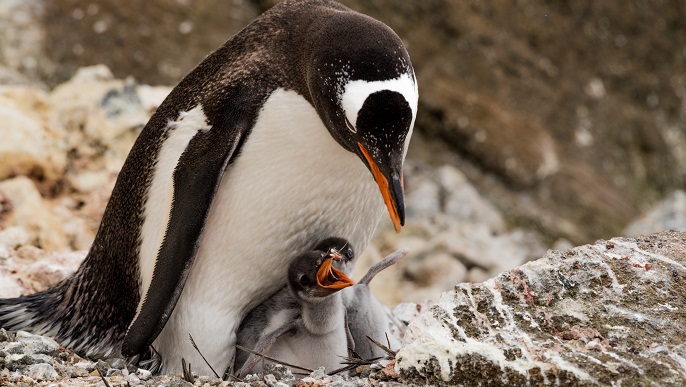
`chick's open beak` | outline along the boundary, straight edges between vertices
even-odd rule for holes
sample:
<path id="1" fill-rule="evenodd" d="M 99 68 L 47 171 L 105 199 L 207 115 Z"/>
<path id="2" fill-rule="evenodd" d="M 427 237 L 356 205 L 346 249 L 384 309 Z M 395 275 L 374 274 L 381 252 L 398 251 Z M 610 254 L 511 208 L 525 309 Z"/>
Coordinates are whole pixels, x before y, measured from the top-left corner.
<path id="1" fill-rule="evenodd" d="M 348 277 L 345 273 L 335 268 L 332 264 L 334 259 L 336 260 L 340 260 L 340 256 L 336 259 L 336 255 L 328 258 L 323 262 L 318 271 L 316 277 L 318 286 L 323 289 L 330 289 L 334 291 L 339 290 L 354 285 L 353 280 Z"/>
<path id="2" fill-rule="evenodd" d="M 401 228 L 404 224 L 405 216 L 403 184 L 402 172 L 391 171 L 388 177 L 380 170 L 377 164 L 363 145 L 358 142 L 358 146 L 368 163 L 374 178 L 378 185 L 392 221 L 396 232 L 400 232 Z"/>

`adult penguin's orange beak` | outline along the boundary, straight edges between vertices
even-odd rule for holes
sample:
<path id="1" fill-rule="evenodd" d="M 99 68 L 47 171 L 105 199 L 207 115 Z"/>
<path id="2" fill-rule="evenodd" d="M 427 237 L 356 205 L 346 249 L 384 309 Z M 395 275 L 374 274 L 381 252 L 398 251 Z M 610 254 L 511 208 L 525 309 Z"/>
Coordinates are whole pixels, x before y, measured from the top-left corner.
<path id="1" fill-rule="evenodd" d="M 386 174 L 382 172 L 377 163 L 372 157 L 367 149 L 359 142 L 357 144 L 368 164 L 374 178 L 380 190 L 392 221 L 396 232 L 400 232 L 401 228 L 404 224 L 405 218 L 404 195 L 404 187 L 402 171 L 401 167 L 396 169 L 391 167 Z"/>

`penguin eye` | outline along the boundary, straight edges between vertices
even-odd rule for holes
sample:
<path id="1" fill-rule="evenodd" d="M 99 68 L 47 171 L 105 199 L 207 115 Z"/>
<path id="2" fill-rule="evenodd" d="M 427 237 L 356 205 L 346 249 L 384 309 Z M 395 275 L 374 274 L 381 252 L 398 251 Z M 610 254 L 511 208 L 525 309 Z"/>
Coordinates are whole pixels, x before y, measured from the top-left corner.
<path id="1" fill-rule="evenodd" d="M 305 274 L 301 274 L 298 281 L 301 285 L 306 286 L 310 285 L 310 279 Z"/>

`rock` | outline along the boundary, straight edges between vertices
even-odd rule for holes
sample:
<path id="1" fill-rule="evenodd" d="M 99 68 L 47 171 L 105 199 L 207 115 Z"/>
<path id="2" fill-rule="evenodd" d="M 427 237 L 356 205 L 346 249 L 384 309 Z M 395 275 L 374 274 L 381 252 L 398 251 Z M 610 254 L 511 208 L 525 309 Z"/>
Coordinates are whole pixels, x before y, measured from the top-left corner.
<path id="1" fill-rule="evenodd" d="M 124 369 L 126 366 L 126 362 L 124 359 L 120 358 L 110 358 L 106 360 L 106 361 L 110 367 L 115 369 L 120 370 Z"/>
<path id="2" fill-rule="evenodd" d="M 51 364 L 43 363 L 33 364 L 28 367 L 26 371 L 26 375 L 40 381 L 50 380 L 54 380 L 59 376 L 57 372 Z"/>
<path id="3" fill-rule="evenodd" d="M 490 385 L 527 385 L 550 384 L 573 385 L 618 385 L 622 384 L 681 385 L 686 378 L 686 371 L 683 367 L 684 318 L 682 309 L 686 302 L 686 232 L 666 232 L 633 239 L 616 238 L 562 252 L 550 251 L 543 258 L 506 272 L 481 284 L 460 284 L 453 291 L 445 293 L 433 307 L 410 323 L 405 338 L 405 344 L 396 356 L 400 377 L 406 383 L 441 385 L 471 384 L 475 381 Z"/>
<path id="4" fill-rule="evenodd" d="M 144 369 L 139 368 L 136 372 L 136 376 L 141 380 L 145 381 L 150 379 L 152 375 L 153 374 L 149 371 Z"/>
<path id="5" fill-rule="evenodd" d="M 102 65 L 80 69 L 70 81 L 56 87 L 49 98 L 54 108 L 57 121 L 67 132 L 66 142 L 73 158 L 71 167 L 67 172 L 67 178 L 72 187 L 87 192 L 95 189 L 107 181 L 108 174 L 119 170 L 139 132 L 147 122 L 150 113 L 144 108 L 136 91 L 136 84 L 131 78 L 125 81 L 114 79 L 109 69 Z"/>
<path id="6" fill-rule="evenodd" d="M 10 223 L 23 228 L 28 231 L 32 242 L 41 247 L 48 250 L 64 250 L 69 246 L 65 236 L 61 231 L 60 224 L 50 212 L 49 208 L 45 205 L 39 192 L 34 184 L 29 178 L 22 176 L 0 182 L 0 190 L 11 205 L 12 210 Z"/>
<path id="7" fill-rule="evenodd" d="M 624 235 L 631 236 L 637 236 L 645 234 L 668 230 L 673 230 L 686 231 L 686 192 L 682 190 L 677 190 L 668 195 L 664 199 L 638 218 L 630 223 L 624 230 Z"/>
<path id="8" fill-rule="evenodd" d="M 441 188 L 444 199 L 444 211 L 446 215 L 456 222 L 481 223 L 485 223 L 493 232 L 503 232 L 506 228 L 506 224 L 504 219 L 499 210 L 489 201 L 480 194 L 473 185 L 471 185 L 464 174 L 456 168 L 450 165 L 443 165 L 436 170 L 436 172 Z"/>
<path id="9" fill-rule="evenodd" d="M 409 217 L 428 217 L 433 216 L 441 212 L 440 193 L 440 189 L 438 185 L 429 179 L 425 178 L 411 183 L 411 189 L 408 189 L 406 196 L 406 215 Z"/>
<path id="10" fill-rule="evenodd" d="M 19 78 L 12 76 L 5 79 L 1 79 L 3 84 L 14 83 L 35 83 L 54 71 L 55 64 L 44 51 L 43 46 L 45 35 L 43 30 L 39 23 L 39 16 L 43 7 L 41 3 L 20 1 L 2 1 L 0 5 L 0 46 L 4 47 L 0 56 L 0 62 L 6 68 L 13 72 L 19 72 L 23 75 Z"/>
<path id="11" fill-rule="evenodd" d="M 34 88 L 7 86 L 2 86 L 0 90 L 0 115 L 3 119 L 3 124 L 0 128 L 0 180 L 17 175 L 28 175 L 46 185 L 51 185 L 61 178 L 66 165 L 66 145 L 62 131 L 58 129 L 50 118 L 47 95 L 43 92 Z"/>
<path id="12" fill-rule="evenodd" d="M 54 339 L 44 336 L 36 335 L 23 331 L 16 332 L 16 341 L 22 344 L 23 346 L 22 352 L 26 354 L 43 354 L 51 356 L 57 356 L 59 344 Z"/>
<path id="13" fill-rule="evenodd" d="M 10 298 L 18 297 L 25 293 L 22 284 L 18 282 L 14 275 L 7 273 L 3 271 L 0 271 L 0 296 Z"/>
<path id="14" fill-rule="evenodd" d="M 16 226 L 12 226 L 0 231 L 0 245 L 6 248 L 16 248 L 22 245 L 29 243 L 30 237 L 28 233 L 24 228 Z M 1 253 L 0 256 L 4 256 Z"/>
<path id="15" fill-rule="evenodd" d="M 69 276 L 77 269 L 85 257 L 86 253 L 84 250 L 79 252 L 64 252 L 47 254 L 41 259 L 28 266 L 26 270 L 29 277 L 34 281 L 40 284 L 45 288 L 53 286 Z"/>
<path id="16" fill-rule="evenodd" d="M 468 268 L 477 267 L 487 270 L 492 273 L 496 274 L 521 264 L 543 253 L 545 249 L 539 237 L 534 233 L 522 230 L 516 230 L 500 235 L 493 235 L 490 229 L 482 224 L 460 224 L 435 236 L 430 242 L 432 246 L 431 250 L 447 252 L 463 262 Z M 503 254 L 504 250 L 508 254 Z"/>
<path id="17" fill-rule="evenodd" d="M 458 259 L 451 255 L 444 253 L 428 254 L 414 259 L 408 257 L 409 262 L 405 265 L 404 274 L 410 278 L 418 287 L 430 287 L 435 290 L 442 292 L 452 289 L 455 283 L 463 282 L 467 272 L 466 267 Z"/>
<path id="18" fill-rule="evenodd" d="M 21 353 L 22 354 L 10 354 L 5 357 L 5 367 L 12 371 L 21 370 L 24 366 L 42 363 L 50 363 L 54 360 L 52 357 L 47 355 L 41 354 L 30 355 Z"/>
<path id="19" fill-rule="evenodd" d="M 171 91 L 174 88 L 167 86 L 161 86 L 139 85 L 137 88 L 137 93 L 144 109 L 151 115 L 159 106 Z"/>

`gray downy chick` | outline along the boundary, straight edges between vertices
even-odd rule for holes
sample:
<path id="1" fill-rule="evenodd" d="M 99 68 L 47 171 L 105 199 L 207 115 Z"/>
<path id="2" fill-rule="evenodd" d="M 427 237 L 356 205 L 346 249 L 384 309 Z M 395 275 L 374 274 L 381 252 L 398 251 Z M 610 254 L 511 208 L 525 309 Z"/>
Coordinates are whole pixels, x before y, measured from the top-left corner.
<path id="1" fill-rule="evenodd" d="M 349 344 L 351 350 L 363 359 L 371 359 L 387 356 L 386 352 L 368 338 L 370 338 L 386 346 L 390 345 L 390 349 L 398 349 L 400 345 L 400 340 L 388 331 L 391 321 L 386 311 L 386 307 L 377 299 L 371 291 L 369 284 L 378 273 L 391 266 L 407 255 L 408 250 L 404 249 L 395 252 L 373 266 L 368 271 L 359 282 L 343 291 L 343 298 L 347 313 L 347 325 L 352 344 Z M 348 273 L 353 268 L 346 267 Z"/>
<path id="2" fill-rule="evenodd" d="M 348 343 L 345 322 L 345 309 L 340 290 L 353 285 L 353 281 L 343 272 L 333 266 L 333 262 L 339 262 L 344 258 L 337 248 L 340 238 L 328 238 L 319 244 L 314 250 L 306 252 L 295 259 L 288 269 L 287 286 L 249 312 L 241 323 L 237 335 L 237 342 L 239 346 L 284 362 L 312 369 L 323 366 L 329 371 L 339 367 L 342 359 L 347 353 Z M 250 372 L 260 372 L 262 368 L 262 359 L 260 355 L 249 353 L 239 349 L 236 354 L 235 368 L 240 369 L 239 377 L 243 378 Z"/>

